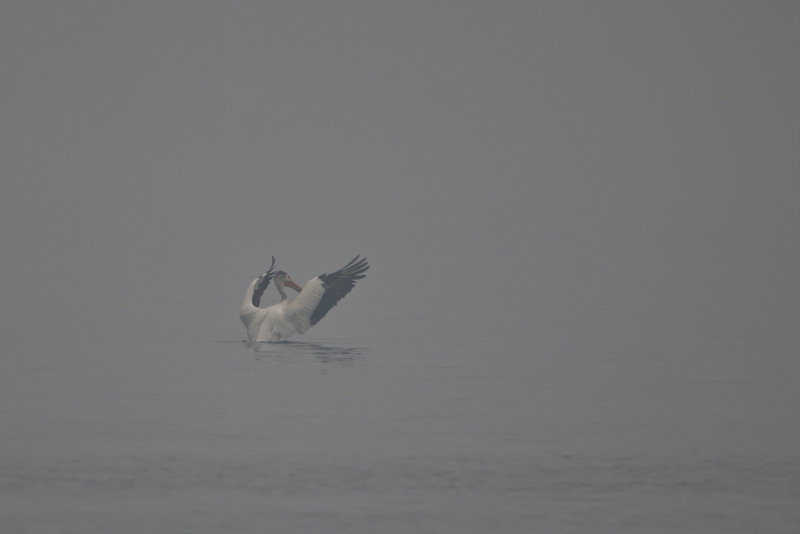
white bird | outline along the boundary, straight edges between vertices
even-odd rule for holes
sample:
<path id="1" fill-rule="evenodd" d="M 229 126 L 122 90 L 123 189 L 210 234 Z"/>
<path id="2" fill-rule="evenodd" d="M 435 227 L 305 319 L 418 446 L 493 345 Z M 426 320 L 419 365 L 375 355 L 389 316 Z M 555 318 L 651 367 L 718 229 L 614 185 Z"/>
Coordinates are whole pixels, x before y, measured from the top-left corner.
<path id="1" fill-rule="evenodd" d="M 354 286 L 358 279 L 364 278 L 369 265 L 366 259 L 357 256 L 341 269 L 329 274 L 325 273 L 311 279 L 302 288 L 284 271 L 273 271 L 275 260 L 273 255 L 271 265 L 268 271 L 252 281 L 248 286 L 241 304 L 239 315 L 246 328 L 249 342 L 283 341 L 295 334 L 302 334 L 322 319 Z M 281 297 L 280 303 L 264 308 L 260 307 L 261 297 L 272 279 Z M 289 300 L 285 291 L 286 286 L 300 293 L 293 301 Z"/>

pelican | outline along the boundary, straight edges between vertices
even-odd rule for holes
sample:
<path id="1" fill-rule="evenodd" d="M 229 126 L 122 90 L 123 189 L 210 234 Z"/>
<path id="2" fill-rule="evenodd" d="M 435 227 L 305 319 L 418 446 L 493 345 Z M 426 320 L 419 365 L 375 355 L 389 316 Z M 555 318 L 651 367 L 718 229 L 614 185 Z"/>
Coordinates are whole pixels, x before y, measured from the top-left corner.
<path id="1" fill-rule="evenodd" d="M 271 267 L 263 274 L 256 278 L 248 285 L 241 304 L 239 315 L 246 328 L 249 343 L 283 341 L 295 334 L 303 334 L 312 326 L 318 323 L 344 296 L 350 292 L 358 280 L 364 278 L 369 265 L 366 259 L 357 256 L 342 268 L 329 274 L 325 273 L 311 279 L 302 288 L 294 282 L 289 274 L 282 270 L 274 271 L 275 258 L 273 255 Z M 260 307 L 261 297 L 273 279 L 281 299 L 279 303 L 265 308 Z M 300 293 L 291 302 L 286 293 L 287 287 Z"/>

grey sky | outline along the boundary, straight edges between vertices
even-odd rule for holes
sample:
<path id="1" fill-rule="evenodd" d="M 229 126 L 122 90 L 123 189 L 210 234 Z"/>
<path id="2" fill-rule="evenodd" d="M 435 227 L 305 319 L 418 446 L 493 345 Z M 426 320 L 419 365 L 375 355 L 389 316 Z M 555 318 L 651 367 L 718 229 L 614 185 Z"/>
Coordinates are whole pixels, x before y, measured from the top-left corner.
<path id="1" fill-rule="evenodd" d="M 410 305 L 429 292 L 467 292 L 477 284 L 489 285 L 496 297 L 564 309 L 600 298 L 631 307 L 701 304 L 793 307 L 798 300 L 800 156 L 800 4 L 788 1 L 625 2 L 72 2 L 3 2 L 0 13 L 2 131 L 2 296 L 4 329 L 40 320 L 73 330 L 88 319 L 127 333 L 157 330 L 162 318 L 179 316 L 176 328 L 187 333 L 210 330 L 218 337 L 241 335 L 235 311 L 245 284 L 265 268 L 272 253 L 298 281 L 341 266 L 356 253 L 368 255 L 374 270 L 351 297 L 372 313 Z M 386 303 L 382 296 L 410 283 L 405 300 Z M 330 327 L 357 310 L 343 306 L 330 320 Z"/>

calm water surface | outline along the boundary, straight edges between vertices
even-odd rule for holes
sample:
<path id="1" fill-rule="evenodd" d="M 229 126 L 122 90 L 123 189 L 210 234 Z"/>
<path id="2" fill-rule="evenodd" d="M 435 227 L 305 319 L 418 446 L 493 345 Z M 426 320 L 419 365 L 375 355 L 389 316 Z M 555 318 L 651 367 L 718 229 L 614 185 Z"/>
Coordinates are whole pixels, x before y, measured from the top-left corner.
<path id="1" fill-rule="evenodd" d="M 0 511 L 4 533 L 218 532 L 457 532 L 461 533 L 608 532 L 795 533 L 800 522 L 800 433 L 797 422 L 797 315 L 784 311 L 675 310 L 651 315 L 605 307 L 538 311 L 488 301 L 479 311 L 456 302 L 445 311 L 401 314 L 351 308 L 329 331 L 346 331 L 347 337 L 307 335 L 289 343 L 245 347 L 235 329 L 209 333 L 126 336 L 66 332 L 54 340 L 17 339 L 3 351 L 0 397 Z M 362 311 L 370 312 L 367 321 L 351 321 Z"/>

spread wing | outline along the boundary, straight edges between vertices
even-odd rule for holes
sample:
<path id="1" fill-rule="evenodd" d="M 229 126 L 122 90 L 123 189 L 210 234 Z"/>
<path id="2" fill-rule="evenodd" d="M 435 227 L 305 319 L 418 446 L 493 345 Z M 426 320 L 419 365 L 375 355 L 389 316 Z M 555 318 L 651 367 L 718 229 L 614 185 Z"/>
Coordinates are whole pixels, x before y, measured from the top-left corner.
<path id="1" fill-rule="evenodd" d="M 261 298 L 264 292 L 268 287 L 273 277 L 273 270 L 275 263 L 275 257 L 272 255 L 272 262 L 270 267 L 267 272 L 266 272 L 259 277 L 254 289 L 252 299 L 252 303 L 255 307 L 259 307 Z"/>
<path id="2" fill-rule="evenodd" d="M 302 332 L 319 322 L 342 298 L 352 290 L 357 281 L 365 277 L 365 272 L 370 268 L 367 259 L 357 256 L 342 268 L 329 274 L 325 273 L 309 281 L 291 305 L 292 313 L 295 319 L 302 323 Z"/>

